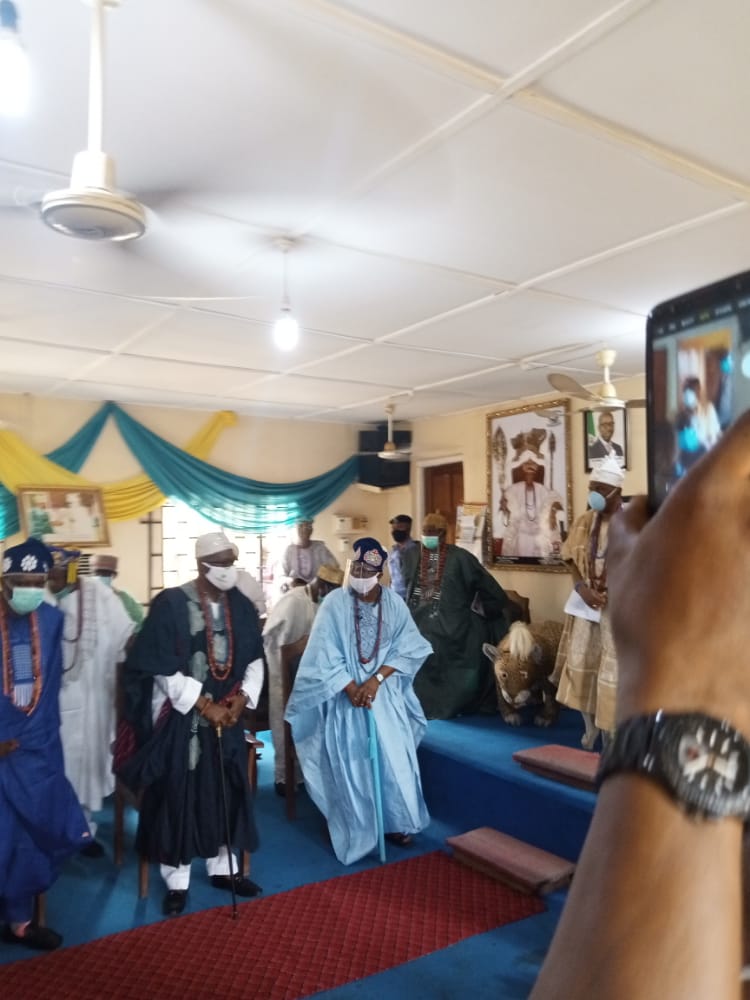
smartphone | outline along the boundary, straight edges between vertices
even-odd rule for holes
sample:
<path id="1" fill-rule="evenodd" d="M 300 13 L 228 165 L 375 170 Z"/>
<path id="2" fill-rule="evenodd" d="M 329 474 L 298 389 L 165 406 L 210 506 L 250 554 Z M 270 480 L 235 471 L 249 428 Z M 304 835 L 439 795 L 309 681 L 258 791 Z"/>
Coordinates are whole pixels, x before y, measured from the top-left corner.
<path id="1" fill-rule="evenodd" d="M 715 444 L 733 421 L 750 406 L 750 270 L 695 290 L 657 305 L 648 316 L 646 332 L 647 424 L 647 460 L 648 494 L 652 510 L 656 509 L 677 481 L 684 476 L 693 464 Z"/>

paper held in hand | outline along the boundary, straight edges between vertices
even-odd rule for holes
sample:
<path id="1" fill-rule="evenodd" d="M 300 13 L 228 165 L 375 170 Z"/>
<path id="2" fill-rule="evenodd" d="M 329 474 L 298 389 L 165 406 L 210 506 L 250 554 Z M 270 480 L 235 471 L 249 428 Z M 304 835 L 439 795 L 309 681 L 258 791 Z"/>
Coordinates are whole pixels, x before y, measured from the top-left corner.
<path id="1" fill-rule="evenodd" d="M 565 613 L 573 616 L 594 622 L 599 622 L 601 617 L 601 610 L 590 608 L 575 590 L 572 590 L 564 608 Z"/>

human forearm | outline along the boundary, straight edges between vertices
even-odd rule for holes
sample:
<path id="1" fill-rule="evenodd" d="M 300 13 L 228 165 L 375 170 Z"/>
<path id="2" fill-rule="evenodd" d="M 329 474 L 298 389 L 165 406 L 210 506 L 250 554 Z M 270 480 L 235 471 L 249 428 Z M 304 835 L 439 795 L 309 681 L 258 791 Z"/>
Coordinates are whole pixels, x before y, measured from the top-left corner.
<path id="1" fill-rule="evenodd" d="M 605 781 L 561 920 L 531 1000 L 545 1000 L 605 997 L 609 1000 L 714 1000 L 740 997 L 741 825 L 738 819 L 692 820 L 651 779 L 642 776 L 618 775 Z"/>

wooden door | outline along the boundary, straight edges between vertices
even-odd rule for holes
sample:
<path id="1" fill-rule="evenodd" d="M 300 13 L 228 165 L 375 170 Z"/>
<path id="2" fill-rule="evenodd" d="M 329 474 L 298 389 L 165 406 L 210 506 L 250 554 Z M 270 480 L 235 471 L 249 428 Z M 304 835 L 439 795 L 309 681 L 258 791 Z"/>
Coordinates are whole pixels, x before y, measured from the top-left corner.
<path id="1" fill-rule="evenodd" d="M 424 498 L 425 502 L 424 513 L 441 513 L 448 519 L 448 527 L 446 539 L 449 543 L 453 543 L 455 539 L 456 515 L 457 506 L 463 502 L 463 462 L 457 462 L 444 465 L 428 467 L 424 469 Z"/>

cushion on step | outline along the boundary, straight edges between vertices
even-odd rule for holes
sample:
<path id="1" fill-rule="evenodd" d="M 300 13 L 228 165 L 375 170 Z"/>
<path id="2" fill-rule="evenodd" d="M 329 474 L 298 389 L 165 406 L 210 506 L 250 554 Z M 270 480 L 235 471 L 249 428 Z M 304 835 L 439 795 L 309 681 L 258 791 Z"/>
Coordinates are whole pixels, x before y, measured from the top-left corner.
<path id="1" fill-rule="evenodd" d="M 595 779 L 600 757 L 599 753 L 553 744 L 513 752 L 513 759 L 526 769 L 541 776 L 586 790 L 595 790 Z"/>
<path id="2" fill-rule="evenodd" d="M 453 850 L 455 859 L 527 894 L 541 894 L 549 892 L 568 884 L 575 869 L 575 863 L 533 846 L 489 827 L 481 827 L 463 834 L 448 838 L 446 842 Z"/>

